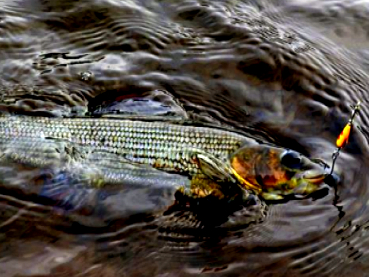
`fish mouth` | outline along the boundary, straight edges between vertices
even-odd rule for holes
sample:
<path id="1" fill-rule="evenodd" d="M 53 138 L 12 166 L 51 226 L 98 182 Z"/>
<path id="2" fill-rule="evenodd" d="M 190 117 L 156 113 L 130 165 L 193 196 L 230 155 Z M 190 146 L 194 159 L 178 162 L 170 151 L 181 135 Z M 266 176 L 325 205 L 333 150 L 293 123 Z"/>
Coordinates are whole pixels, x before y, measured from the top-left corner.
<path id="1" fill-rule="evenodd" d="M 315 171 L 311 171 L 306 173 L 302 176 L 304 180 L 308 181 L 308 182 L 313 184 L 318 185 L 324 182 L 324 181 L 327 177 L 330 174 Z"/>

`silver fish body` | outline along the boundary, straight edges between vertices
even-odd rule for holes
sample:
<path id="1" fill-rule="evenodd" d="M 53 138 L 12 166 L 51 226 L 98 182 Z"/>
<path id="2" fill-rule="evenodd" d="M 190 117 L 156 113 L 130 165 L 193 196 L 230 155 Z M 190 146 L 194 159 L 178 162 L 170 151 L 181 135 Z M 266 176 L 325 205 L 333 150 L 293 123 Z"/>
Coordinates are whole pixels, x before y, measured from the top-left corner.
<path id="1" fill-rule="evenodd" d="M 95 166 L 102 170 L 104 178 L 113 181 L 127 180 L 133 174 L 143 176 L 145 172 L 156 176 L 156 171 L 150 171 L 148 167 L 165 171 L 192 175 L 199 173 L 200 169 L 193 154 L 198 152 L 210 155 L 220 160 L 226 161 L 231 154 L 245 144 L 257 144 L 254 140 L 233 132 L 207 127 L 184 126 L 161 121 L 155 122 L 120 119 L 98 118 L 54 118 L 19 116 L 2 116 L 0 120 L 0 153 L 4 156 L 22 162 L 37 166 L 46 166 L 68 158 L 81 161 L 79 165 L 83 168 Z M 148 166 L 146 167 L 139 167 L 133 170 L 133 165 Z"/>

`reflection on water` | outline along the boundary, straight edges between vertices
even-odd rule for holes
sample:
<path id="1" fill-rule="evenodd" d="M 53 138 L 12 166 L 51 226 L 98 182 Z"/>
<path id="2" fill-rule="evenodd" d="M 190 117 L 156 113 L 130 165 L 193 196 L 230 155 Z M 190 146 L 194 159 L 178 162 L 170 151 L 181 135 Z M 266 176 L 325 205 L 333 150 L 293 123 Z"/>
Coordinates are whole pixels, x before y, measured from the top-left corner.
<path id="1" fill-rule="evenodd" d="M 252 202 L 246 207 L 201 202 L 195 214 L 185 206 L 173 205 L 173 191 L 149 196 L 143 189 L 128 191 L 113 187 L 111 191 L 83 191 L 91 206 L 73 210 L 65 207 L 76 202 L 56 193 L 59 206 L 45 198 L 33 198 L 39 191 L 39 173 L 29 168 L 8 169 L 8 178 L 0 182 L 0 276 L 192 276 L 201 274 L 243 276 L 335 276 L 349 273 L 353 276 L 366 276 L 369 271 L 369 225 L 367 176 L 368 166 L 367 88 L 369 84 L 367 22 L 369 1 L 282 1 L 213 1 L 201 0 L 179 1 L 121 1 L 115 0 L 95 1 L 18 0 L 1 2 L 0 23 L 1 89 L 0 110 L 13 113 L 47 116 L 101 115 L 112 112 L 116 116 L 156 116 L 233 128 L 254 138 L 298 151 L 310 157 L 318 157 L 329 163 L 335 147 L 334 141 L 349 117 L 351 106 L 361 99 L 362 107 L 349 144 L 340 155 L 336 169 L 341 178 L 336 188 L 329 188 L 326 195 L 268 205 L 262 214 Z M 72 183 L 62 172 L 52 171 L 47 180 L 56 180 L 62 185 Z M 74 187 L 68 192 L 70 197 L 82 191 Z M 16 185 L 13 189 L 3 184 L 10 180 Z"/>

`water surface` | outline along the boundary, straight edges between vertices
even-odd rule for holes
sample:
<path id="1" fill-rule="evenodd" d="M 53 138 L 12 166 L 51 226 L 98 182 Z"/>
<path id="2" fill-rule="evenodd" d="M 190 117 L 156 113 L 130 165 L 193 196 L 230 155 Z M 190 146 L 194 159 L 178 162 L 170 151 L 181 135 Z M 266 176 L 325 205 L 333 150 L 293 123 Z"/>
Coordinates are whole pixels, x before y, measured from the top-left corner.
<path id="1" fill-rule="evenodd" d="M 216 276 L 332 276 L 348 274 L 352 276 L 369 276 L 368 189 L 368 74 L 369 66 L 367 20 L 369 13 L 369 1 L 302 1 L 294 0 L 264 1 L 242 0 L 238 1 L 190 0 L 186 1 L 102 0 L 75 1 L 35 0 L 1 1 L 0 24 L 0 110 L 17 114 L 51 116 L 79 116 L 108 114 L 163 116 L 235 128 L 239 131 L 275 145 L 293 149 L 311 157 L 318 157 L 328 162 L 335 147 L 335 139 L 347 121 L 351 111 L 350 106 L 360 100 L 363 107 L 356 121 L 350 143 L 341 154 L 336 169 L 342 178 L 337 189 L 329 188 L 326 196 L 270 205 L 262 218 L 251 221 L 253 210 L 242 209 L 232 214 L 222 225 L 208 229 L 200 228 L 199 221 L 186 211 L 163 212 L 166 208 L 152 204 L 141 190 L 124 201 L 135 199 L 143 206 L 128 213 L 113 201 L 108 205 L 115 214 L 102 213 L 99 218 L 93 217 L 88 209 L 78 216 L 44 203 L 37 203 L 20 192 L 10 194 L 3 190 L 0 195 L 0 276 L 193 276 L 205 274 Z M 178 218 L 185 218 L 187 229 L 183 229 Z M 33 173 L 20 171 L 21 177 Z"/>

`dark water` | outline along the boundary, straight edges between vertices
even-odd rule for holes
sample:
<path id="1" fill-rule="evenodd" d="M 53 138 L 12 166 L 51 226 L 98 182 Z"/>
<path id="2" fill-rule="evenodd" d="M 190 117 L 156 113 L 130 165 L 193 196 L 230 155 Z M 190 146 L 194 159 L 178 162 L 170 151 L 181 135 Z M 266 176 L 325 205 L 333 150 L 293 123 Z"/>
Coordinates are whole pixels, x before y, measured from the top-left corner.
<path id="1" fill-rule="evenodd" d="M 214 228 L 204 228 L 185 211 L 163 212 L 164 208 L 153 205 L 139 194 L 125 198 L 146 207 L 142 210 L 133 208 L 129 215 L 119 210 L 119 201 L 110 203 L 113 214 L 105 213 L 103 218 L 96 219 L 86 211 L 78 216 L 16 195 L 0 194 L 0 276 L 228 276 L 369 276 L 368 143 L 368 128 L 369 46 L 368 31 L 369 1 L 314 1 L 310 0 L 246 1 L 96 0 L 72 1 L 38 0 L 0 1 L 0 70 L 1 110 L 19 114 L 51 116 L 66 116 L 107 113 L 177 117 L 222 126 L 230 126 L 258 138 L 329 162 L 335 147 L 335 139 L 347 121 L 351 111 L 350 106 L 360 100 L 363 107 L 357 119 L 350 143 L 341 154 L 336 168 L 342 180 L 336 190 L 331 188 L 324 197 L 306 199 L 268 206 L 266 213 L 262 218 L 254 218 L 252 210 L 241 210 L 231 214 L 226 222 Z M 183 229 L 180 220 L 188 224 Z"/>

